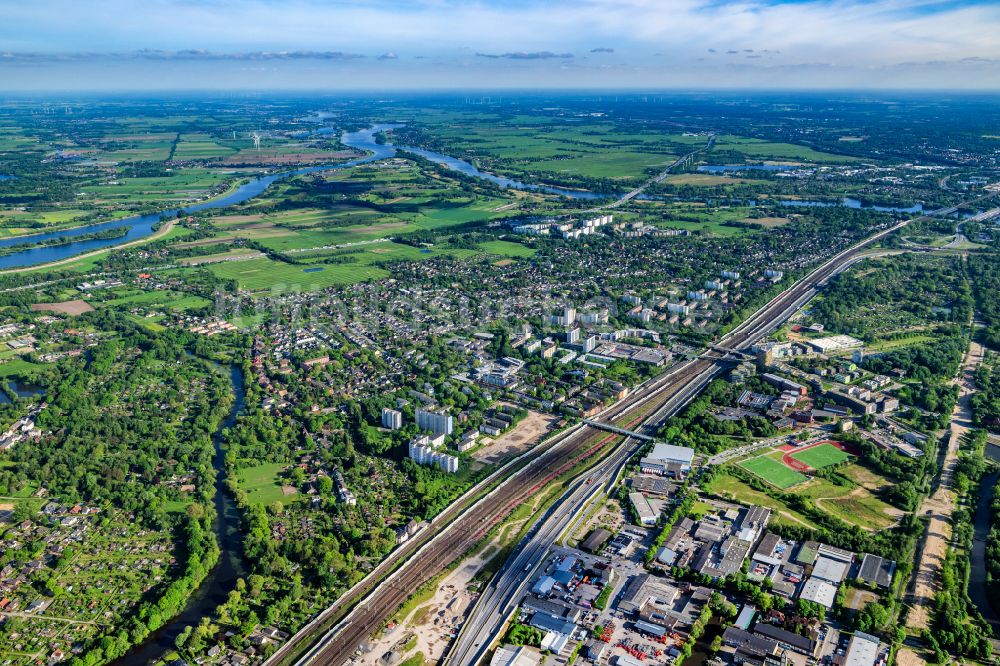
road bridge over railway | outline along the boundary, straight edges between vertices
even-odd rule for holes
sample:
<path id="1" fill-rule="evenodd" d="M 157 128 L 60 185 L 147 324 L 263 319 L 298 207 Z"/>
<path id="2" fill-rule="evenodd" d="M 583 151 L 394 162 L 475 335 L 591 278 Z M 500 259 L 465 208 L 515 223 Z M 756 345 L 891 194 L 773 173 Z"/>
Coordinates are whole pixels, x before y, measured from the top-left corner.
<path id="1" fill-rule="evenodd" d="M 654 437 L 616 426 L 612 424 L 596 420 L 583 419 L 583 423 L 598 429 L 613 433 L 646 441 L 653 441 Z"/>
<path id="2" fill-rule="evenodd" d="M 579 464 L 591 480 L 589 487 L 609 487 L 637 443 L 631 433 L 621 444 L 611 444 L 615 434 L 604 434 L 601 428 L 582 422 L 540 444 L 491 476 L 437 516 L 418 538 L 404 544 L 383 561 L 372 574 L 311 621 L 267 660 L 264 666 L 276 666 L 293 662 L 301 666 L 338 666 L 349 659 L 372 631 L 412 592 L 480 541 L 483 535 L 538 490 Z M 857 261 L 868 257 L 872 245 L 922 217 L 901 221 L 836 254 L 776 296 L 719 340 L 720 346 L 735 350 L 746 349 L 773 331 L 816 293 L 816 289 Z M 626 423 L 652 427 L 679 410 L 723 370 L 719 360 L 696 358 L 679 364 L 667 372 L 641 384 L 633 392 L 604 411 L 602 416 Z M 499 583 L 505 584 L 503 594 L 492 594 L 493 604 L 477 604 L 445 660 L 451 666 L 476 664 L 495 636 L 497 608 L 503 610 L 527 576 L 523 565 L 539 557 L 535 542 L 521 543 L 488 588 L 499 591 Z M 561 521 L 571 518 L 588 497 L 578 478 L 559 502 L 556 516 Z M 602 449 L 605 453 L 593 468 L 583 464 Z M 995 192 L 972 201 L 996 196 Z"/>

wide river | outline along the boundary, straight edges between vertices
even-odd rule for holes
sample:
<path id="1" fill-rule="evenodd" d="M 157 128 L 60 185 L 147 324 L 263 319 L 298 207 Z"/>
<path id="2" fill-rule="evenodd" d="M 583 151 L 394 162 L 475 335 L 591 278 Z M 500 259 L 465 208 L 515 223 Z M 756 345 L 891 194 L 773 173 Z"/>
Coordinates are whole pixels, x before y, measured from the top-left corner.
<path id="1" fill-rule="evenodd" d="M 367 152 L 367 156 L 334 165 L 320 165 L 296 169 L 254 178 L 224 196 L 207 201 L 145 215 L 139 215 L 106 222 L 58 231 L 0 239 L 0 248 L 64 237 L 69 238 L 122 227 L 129 227 L 125 237 L 88 239 L 57 245 L 31 248 L 0 256 L 0 270 L 38 265 L 70 258 L 87 252 L 117 245 L 147 237 L 153 233 L 153 227 L 162 220 L 176 217 L 180 214 L 231 207 L 258 196 L 275 182 L 289 177 L 317 172 L 344 169 L 395 156 L 397 147 L 390 143 L 381 144 L 376 142 L 375 135 L 399 125 L 379 124 L 363 130 L 344 133 L 341 138 L 342 143 L 352 148 Z M 469 162 L 431 151 L 412 147 L 399 148 L 467 175 L 489 181 L 501 186 L 537 191 L 579 199 L 597 199 L 608 196 L 585 191 L 527 184 L 481 171 Z M 330 133 L 331 129 L 325 128 L 315 133 Z"/>
<path id="2" fill-rule="evenodd" d="M 71 258 L 87 252 L 115 246 L 149 236 L 158 222 L 188 213 L 234 206 L 260 195 L 274 182 L 297 175 L 348 168 L 395 156 L 398 148 L 391 143 L 378 143 L 375 138 L 377 133 L 402 127 L 396 124 L 377 124 L 366 129 L 341 134 L 341 142 L 345 145 L 368 154 L 362 157 L 335 165 L 317 165 L 256 177 L 221 197 L 182 207 L 64 230 L 0 239 L 0 249 L 22 244 L 60 238 L 71 238 L 122 227 L 129 228 L 123 237 L 109 238 L 92 238 L 55 245 L 20 250 L 0 257 L 0 270 L 33 266 Z M 621 193 L 602 193 L 526 183 L 482 171 L 468 161 L 417 147 L 399 146 L 399 150 L 414 154 L 467 176 L 484 180 L 503 187 L 547 193 L 578 200 L 595 200 L 617 196 Z M 841 206 L 891 212 L 915 213 L 923 210 L 920 204 L 911 207 L 871 206 L 850 197 L 837 201 L 779 200 L 780 205 L 795 206 Z M 758 169 L 776 171 L 793 168 L 781 165 L 708 165 L 698 167 L 699 171 L 715 173 Z M 311 132 L 302 132 L 301 136 L 330 134 L 337 130 L 331 127 L 324 127 Z M 656 199 L 655 195 L 640 198 Z"/>

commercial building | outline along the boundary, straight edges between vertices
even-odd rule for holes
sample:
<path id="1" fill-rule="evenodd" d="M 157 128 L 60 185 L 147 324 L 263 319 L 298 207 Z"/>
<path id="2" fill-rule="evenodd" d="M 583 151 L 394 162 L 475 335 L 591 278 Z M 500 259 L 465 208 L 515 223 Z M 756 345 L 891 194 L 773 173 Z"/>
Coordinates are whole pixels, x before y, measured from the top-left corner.
<path id="1" fill-rule="evenodd" d="M 383 408 L 381 418 L 382 426 L 393 430 L 397 430 L 401 428 L 403 424 L 403 416 L 401 412 L 397 410 L 387 408 Z"/>
<path id="2" fill-rule="evenodd" d="M 882 588 L 890 588 L 896 565 L 895 561 L 886 559 L 872 554 L 865 554 L 863 558 L 858 576 L 858 579 L 864 582 L 870 583 Z"/>
<path id="3" fill-rule="evenodd" d="M 747 509 L 740 520 L 737 535 L 740 539 L 751 543 L 752 544 L 756 542 L 767 526 L 772 511 L 766 507 L 755 506 Z"/>
<path id="4" fill-rule="evenodd" d="M 857 631 L 852 637 L 847 649 L 843 666 L 874 666 L 877 659 L 880 645 L 879 639 L 863 632 Z"/>
<path id="5" fill-rule="evenodd" d="M 849 566 L 848 562 L 833 559 L 823 556 L 817 558 L 813 567 L 812 576 L 839 585 L 846 577 Z"/>
<path id="6" fill-rule="evenodd" d="M 486 385 L 504 388 L 513 388 L 518 384 L 517 375 L 525 365 L 522 360 L 510 357 L 505 357 L 498 361 L 485 364 L 475 369 L 474 377 L 477 381 Z"/>
<path id="7" fill-rule="evenodd" d="M 626 587 L 617 608 L 624 613 L 640 612 L 649 602 L 659 606 L 671 607 L 679 592 L 678 588 L 666 583 L 664 579 L 658 578 L 648 574 L 639 574 L 632 579 Z"/>
<path id="8" fill-rule="evenodd" d="M 820 353 L 827 354 L 848 349 L 863 347 L 864 343 L 860 340 L 847 335 L 835 335 L 822 338 L 807 340 L 807 344 Z"/>
<path id="9" fill-rule="evenodd" d="M 436 434 L 441 434 L 450 435 L 453 431 L 453 417 L 444 410 L 426 410 L 419 407 L 416 411 L 416 422 L 418 427 L 422 430 L 428 430 Z"/>
<path id="10" fill-rule="evenodd" d="M 576 626 L 573 622 L 544 613 L 536 612 L 529 622 L 530 626 L 549 632 L 553 632 L 570 636 L 575 632 Z"/>
<path id="11" fill-rule="evenodd" d="M 602 528 L 597 528 L 591 532 L 581 544 L 581 549 L 587 552 L 594 553 L 598 553 L 612 536 L 611 532 Z"/>
<path id="12" fill-rule="evenodd" d="M 664 443 L 656 443 L 651 453 L 640 460 L 640 468 L 645 473 L 652 473 L 664 475 L 671 474 L 677 475 L 677 471 L 683 474 L 690 472 L 694 454 L 694 449 L 687 447 L 677 446 Z"/>
<path id="13" fill-rule="evenodd" d="M 636 513 L 639 522 L 643 525 L 655 525 L 658 518 L 658 512 L 654 510 L 645 496 L 639 492 L 633 492 L 629 494 L 629 499 Z"/>
<path id="14" fill-rule="evenodd" d="M 762 666 L 782 663 L 774 658 L 780 653 L 777 641 L 751 633 L 737 626 L 730 626 L 722 634 L 723 644 L 736 649 L 733 658 L 733 662 L 738 665 Z"/>
<path id="15" fill-rule="evenodd" d="M 816 642 L 810 638 L 797 634 L 777 626 L 765 623 L 757 623 L 754 628 L 754 633 L 760 636 L 776 641 L 780 646 L 800 653 L 809 656 L 813 656 L 816 646 Z"/>
<path id="16" fill-rule="evenodd" d="M 544 657 L 538 649 L 530 646 L 523 645 L 519 646 L 509 645 L 505 645 L 497 649 L 490 663 L 490 666 L 540 666 L 544 660 Z"/>
<path id="17" fill-rule="evenodd" d="M 788 391 L 803 396 L 807 394 L 807 388 L 804 386 L 795 382 L 771 373 L 765 373 L 761 375 L 761 379 L 771 384 L 784 391 Z"/>
<path id="18" fill-rule="evenodd" d="M 831 610 L 835 600 L 837 588 L 829 582 L 815 577 L 810 577 L 806 582 L 800 595 L 801 599 L 817 603 Z"/>

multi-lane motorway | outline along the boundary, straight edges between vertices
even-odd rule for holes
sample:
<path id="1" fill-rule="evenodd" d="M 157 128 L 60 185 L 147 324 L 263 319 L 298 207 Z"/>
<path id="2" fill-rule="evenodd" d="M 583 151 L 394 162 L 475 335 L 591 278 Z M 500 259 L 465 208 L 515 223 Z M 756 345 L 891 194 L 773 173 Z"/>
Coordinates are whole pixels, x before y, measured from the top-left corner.
<path id="1" fill-rule="evenodd" d="M 283 663 L 338 665 L 346 661 L 411 593 L 469 550 L 528 497 L 597 452 L 618 436 L 584 424 L 579 424 L 544 443 L 493 475 L 497 485 L 478 501 L 457 503 L 441 514 L 416 540 L 396 550 L 378 569 L 283 645 L 267 662 L 268 666 Z M 718 341 L 719 347 L 742 351 L 772 331 L 813 295 L 817 288 L 860 258 L 865 249 L 909 222 L 903 221 L 839 253 L 787 289 Z M 600 418 L 629 426 L 641 415 L 666 416 L 695 395 L 720 369 L 719 358 L 703 355 L 641 385 L 636 391 L 601 414 Z M 636 444 L 630 439 L 618 444 L 608 456 L 585 474 L 588 479 L 574 483 L 552 511 L 568 519 L 595 489 L 612 480 Z M 528 538 L 515 553 L 492 587 L 510 592 L 528 576 L 523 567 L 539 556 L 536 538 Z M 448 660 L 452 665 L 471 663 L 485 638 L 465 639 L 475 631 L 477 610 Z M 491 596 L 499 608 L 509 595 L 499 591 Z M 547 538 L 558 534 L 561 529 L 557 523 L 546 530 Z M 489 621 L 480 622 L 485 632 Z M 299 652 L 315 641 L 301 656 Z"/>
<path id="2" fill-rule="evenodd" d="M 537 568 L 545 563 L 548 549 L 555 545 L 561 535 L 572 531 L 586 511 L 587 507 L 598 494 L 609 492 L 629 459 L 645 442 L 634 437 L 626 437 L 596 466 L 576 481 L 556 504 L 550 508 L 518 545 L 507 561 L 478 599 L 460 634 L 449 650 L 444 661 L 447 664 L 476 664 L 481 660 L 535 576 Z M 716 372 L 709 372 L 689 383 L 672 385 L 671 393 L 660 408 L 643 420 L 644 425 L 658 424 L 677 411 L 695 396 Z M 716 371 L 722 366 L 715 364 Z"/>
<path id="3" fill-rule="evenodd" d="M 610 455 L 567 491 L 555 506 L 539 519 L 532 531 L 517 546 L 508 560 L 484 591 L 471 611 L 459 635 L 448 651 L 445 661 L 450 666 L 478 664 L 487 652 L 534 577 L 538 567 L 544 564 L 547 554 L 560 535 L 573 530 L 592 499 L 601 491 L 609 493 L 626 461 L 643 442 L 633 438 L 625 438 Z M 814 295 L 816 289 L 832 277 L 865 257 L 864 249 L 905 223 L 876 235 L 838 255 L 769 303 L 741 326 L 722 338 L 713 348 L 742 350 L 767 335 Z M 722 368 L 718 363 L 703 358 L 690 364 L 691 379 L 683 383 L 686 373 L 680 373 L 674 383 L 662 390 L 667 397 L 661 408 L 644 420 L 640 431 L 649 432 L 688 403 Z"/>

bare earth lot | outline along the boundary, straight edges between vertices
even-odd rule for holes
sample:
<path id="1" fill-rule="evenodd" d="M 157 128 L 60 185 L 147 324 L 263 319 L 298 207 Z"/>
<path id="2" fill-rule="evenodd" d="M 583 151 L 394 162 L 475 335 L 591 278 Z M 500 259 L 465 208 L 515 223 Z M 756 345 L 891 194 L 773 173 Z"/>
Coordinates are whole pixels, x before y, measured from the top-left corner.
<path id="1" fill-rule="evenodd" d="M 539 440 L 548 430 L 551 424 L 558 420 L 554 417 L 529 410 L 529 415 L 520 422 L 511 430 L 502 434 L 491 443 L 487 444 L 473 455 L 476 460 L 482 462 L 495 463 L 510 456 L 525 451 Z"/>
<path id="2" fill-rule="evenodd" d="M 952 481 L 958 458 L 957 454 L 961 437 L 966 433 L 972 422 L 969 398 L 975 387 L 974 374 L 983 357 L 983 347 L 973 340 L 964 360 L 961 377 L 956 380 L 960 388 L 960 397 L 952 416 L 951 433 L 941 475 L 941 482 L 936 492 L 925 500 L 920 509 L 921 514 L 930 517 L 926 537 L 916 571 L 911 610 L 906 617 L 907 628 L 922 629 L 930 627 L 930 615 L 940 582 L 940 568 L 952 536 L 951 517 L 955 503 Z"/>
<path id="3" fill-rule="evenodd" d="M 83 300 L 73 300 L 59 303 L 41 303 L 31 305 L 31 310 L 38 312 L 46 311 L 53 312 L 75 316 L 95 310 L 92 306 Z"/>
<path id="4" fill-rule="evenodd" d="M 372 639 L 369 651 L 358 659 L 358 664 L 375 666 L 385 663 L 380 659 L 388 652 L 396 652 L 401 655 L 405 652 L 414 650 L 423 653 L 426 663 L 436 663 L 443 655 L 453 629 L 464 620 L 464 614 L 475 597 L 467 590 L 475 576 L 496 552 L 494 541 L 473 557 L 463 560 L 458 567 L 439 582 L 432 598 L 414 609 L 393 628 Z"/>

